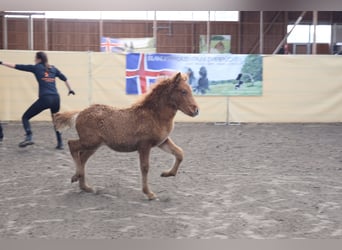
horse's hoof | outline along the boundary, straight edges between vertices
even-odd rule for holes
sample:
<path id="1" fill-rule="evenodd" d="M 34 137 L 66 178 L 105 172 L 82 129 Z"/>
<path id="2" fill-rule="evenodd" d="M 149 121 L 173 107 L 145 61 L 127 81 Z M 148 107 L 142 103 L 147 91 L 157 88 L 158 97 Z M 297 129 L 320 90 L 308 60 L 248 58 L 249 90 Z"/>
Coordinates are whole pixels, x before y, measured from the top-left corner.
<path id="1" fill-rule="evenodd" d="M 88 186 L 85 186 L 80 188 L 85 192 L 90 193 L 94 193 L 94 189 Z"/>
<path id="2" fill-rule="evenodd" d="M 77 182 L 79 179 L 79 175 L 74 174 L 76 175 L 72 176 L 71 181 L 71 183 Z"/>
<path id="3" fill-rule="evenodd" d="M 155 200 L 157 198 L 155 194 L 153 193 L 151 193 L 147 195 L 149 200 Z"/>
<path id="4" fill-rule="evenodd" d="M 161 177 L 168 177 L 175 176 L 175 174 L 168 172 L 163 172 L 161 175 Z"/>

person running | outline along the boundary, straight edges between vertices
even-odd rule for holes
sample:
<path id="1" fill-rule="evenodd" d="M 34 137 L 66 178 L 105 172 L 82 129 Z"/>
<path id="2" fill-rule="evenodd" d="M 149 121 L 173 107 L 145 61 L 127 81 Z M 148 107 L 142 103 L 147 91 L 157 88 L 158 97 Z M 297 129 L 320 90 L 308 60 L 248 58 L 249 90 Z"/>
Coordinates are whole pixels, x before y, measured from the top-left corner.
<path id="1" fill-rule="evenodd" d="M 19 147 L 24 147 L 34 144 L 32 137 L 32 133 L 30 124 L 29 120 L 43 111 L 49 108 L 52 116 L 59 111 L 60 107 L 60 99 L 59 95 L 57 91 L 55 78 L 57 77 L 63 81 L 64 81 L 69 91 L 68 95 L 75 95 L 75 93 L 72 89 L 65 75 L 60 72 L 57 68 L 49 64 L 47 54 L 44 52 L 37 52 L 35 58 L 35 64 L 33 65 L 14 64 L 6 62 L 0 61 L 0 65 L 19 70 L 33 73 L 34 74 L 39 85 L 39 96 L 38 100 L 31 105 L 22 116 L 22 121 L 24 129 L 26 133 L 25 140 L 19 143 Z M 55 130 L 57 141 L 57 145 L 56 149 L 63 149 L 63 143 L 61 133 Z"/>

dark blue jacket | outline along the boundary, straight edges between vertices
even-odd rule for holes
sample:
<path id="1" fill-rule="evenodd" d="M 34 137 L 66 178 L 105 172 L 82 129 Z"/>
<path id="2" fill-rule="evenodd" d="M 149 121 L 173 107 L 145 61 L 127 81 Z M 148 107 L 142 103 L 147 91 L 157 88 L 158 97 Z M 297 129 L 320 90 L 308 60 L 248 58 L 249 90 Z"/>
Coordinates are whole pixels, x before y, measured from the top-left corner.
<path id="1" fill-rule="evenodd" d="M 63 81 L 66 81 L 67 79 L 58 69 L 52 66 L 47 71 L 45 65 L 44 65 L 40 63 L 39 64 L 33 65 L 21 65 L 19 64 L 15 65 L 15 69 L 19 70 L 24 71 L 30 72 L 34 74 L 38 82 L 39 86 L 39 97 L 47 95 L 58 95 L 58 92 L 56 86 L 55 78 L 57 77 Z"/>

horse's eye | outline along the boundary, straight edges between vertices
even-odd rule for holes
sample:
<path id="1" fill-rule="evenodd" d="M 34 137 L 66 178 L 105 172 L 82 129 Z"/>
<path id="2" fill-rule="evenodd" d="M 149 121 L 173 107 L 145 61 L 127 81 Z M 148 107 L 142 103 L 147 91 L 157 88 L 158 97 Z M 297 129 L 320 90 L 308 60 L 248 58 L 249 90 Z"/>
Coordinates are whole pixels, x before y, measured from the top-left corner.
<path id="1" fill-rule="evenodd" d="M 187 95 L 187 91 L 186 90 L 182 90 L 181 92 L 183 96 Z"/>

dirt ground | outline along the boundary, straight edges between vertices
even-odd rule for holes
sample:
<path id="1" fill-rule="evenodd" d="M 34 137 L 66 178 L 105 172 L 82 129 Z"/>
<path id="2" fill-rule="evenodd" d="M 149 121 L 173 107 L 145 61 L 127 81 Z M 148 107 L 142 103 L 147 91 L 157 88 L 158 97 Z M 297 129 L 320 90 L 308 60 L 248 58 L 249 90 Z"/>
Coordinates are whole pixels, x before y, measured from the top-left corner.
<path id="1" fill-rule="evenodd" d="M 174 158 L 155 148 L 151 158 L 150 185 L 160 200 L 148 201 L 141 191 L 137 153 L 116 153 L 103 146 L 88 162 L 88 180 L 97 190 L 96 194 L 85 193 L 79 190 L 78 184 L 71 184 L 70 179 L 74 172 L 74 166 L 67 147 L 64 151 L 56 151 L 54 136 L 51 123 L 33 123 L 35 145 L 21 150 L 17 145 L 23 138 L 23 131 L 19 123 L 4 124 L 5 139 L 0 148 L 0 238 L 26 239 L 31 238 L 108 238 L 222 238 L 239 239 L 254 238 L 258 239 L 303 238 L 342 238 L 342 124 L 248 124 L 233 126 L 220 126 L 212 124 L 177 124 L 171 138 L 185 150 L 185 158 L 177 177 L 161 178 L 160 173 L 171 166 Z M 77 135 L 73 130 L 64 133 L 64 141 Z"/>

